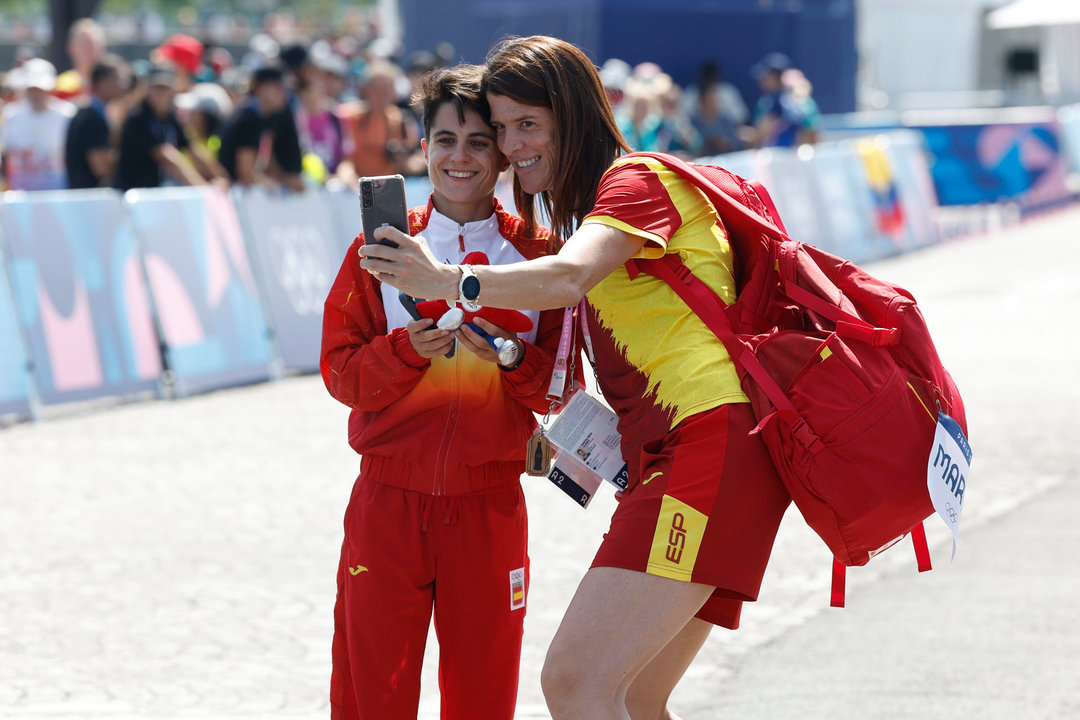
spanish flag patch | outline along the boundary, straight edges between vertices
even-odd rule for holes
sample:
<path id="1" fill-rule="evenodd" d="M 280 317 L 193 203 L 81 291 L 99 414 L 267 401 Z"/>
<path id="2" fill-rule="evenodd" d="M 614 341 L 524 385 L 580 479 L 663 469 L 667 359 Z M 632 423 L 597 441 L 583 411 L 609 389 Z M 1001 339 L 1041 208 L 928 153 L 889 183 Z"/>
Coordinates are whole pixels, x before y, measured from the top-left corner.
<path id="1" fill-rule="evenodd" d="M 525 607 L 525 569 L 523 567 L 509 572 L 510 587 L 510 607 L 511 611 L 521 609 Z"/>

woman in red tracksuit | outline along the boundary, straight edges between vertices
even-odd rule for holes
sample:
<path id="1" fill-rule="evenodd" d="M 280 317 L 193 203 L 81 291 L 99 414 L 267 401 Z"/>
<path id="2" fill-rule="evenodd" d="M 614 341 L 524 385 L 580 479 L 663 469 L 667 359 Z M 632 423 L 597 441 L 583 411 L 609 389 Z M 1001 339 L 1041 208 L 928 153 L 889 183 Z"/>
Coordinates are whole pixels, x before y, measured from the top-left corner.
<path id="1" fill-rule="evenodd" d="M 520 484 L 526 445 L 536 425 L 534 414 L 548 410 L 546 395 L 561 327 L 562 311 L 528 312 L 534 329 L 520 338 L 480 318 L 474 322 L 487 332 L 520 343 L 517 361 L 504 367 L 487 341 L 464 324 L 457 332 L 437 329 L 431 319 L 412 320 L 389 284 L 380 284 L 359 266 L 360 235 L 349 250 L 325 304 L 321 372 L 331 395 L 350 407 L 349 443 L 363 458 L 345 517 L 345 533 L 338 576 L 331 690 L 332 718 L 393 720 L 417 717 L 422 659 L 432 610 L 440 645 L 439 680 L 444 718 L 510 720 L 514 713 L 529 570 L 526 508 Z M 414 99 L 425 125 L 424 149 L 434 190 L 428 205 L 409 211 L 411 235 L 422 231 L 438 257 L 457 264 L 470 252 L 483 251 L 493 265 L 532 259 L 553 251 L 551 236 L 504 212 L 493 196 L 494 182 L 508 163 L 499 151 L 480 89 L 480 68 L 462 66 L 433 73 Z"/>

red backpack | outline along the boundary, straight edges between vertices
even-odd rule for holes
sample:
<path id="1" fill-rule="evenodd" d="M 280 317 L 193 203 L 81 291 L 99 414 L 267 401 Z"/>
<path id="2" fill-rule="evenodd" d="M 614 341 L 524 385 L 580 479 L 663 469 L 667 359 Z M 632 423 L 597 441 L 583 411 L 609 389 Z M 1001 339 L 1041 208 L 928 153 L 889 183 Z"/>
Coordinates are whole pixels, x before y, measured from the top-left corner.
<path id="1" fill-rule="evenodd" d="M 716 166 L 692 165 L 662 153 L 636 153 L 630 156 L 656 159 L 701 189 L 720 215 L 732 247 L 737 300 L 728 306 L 673 253 L 656 260 L 631 260 L 626 264 L 632 278 L 641 271 L 666 281 L 723 342 L 736 367 L 758 423 L 757 427 L 781 478 L 805 519 L 834 553 L 832 606 L 843 607 L 845 567 L 866 564 L 874 555 L 911 533 L 920 571 L 931 569 L 922 521 L 934 512 L 927 485 L 927 463 L 940 411 L 948 414 L 967 432 L 963 402 L 952 379 L 941 363 L 915 299 L 907 291 L 875 278 L 853 264 L 813 247 L 790 239 L 765 188 Z"/>

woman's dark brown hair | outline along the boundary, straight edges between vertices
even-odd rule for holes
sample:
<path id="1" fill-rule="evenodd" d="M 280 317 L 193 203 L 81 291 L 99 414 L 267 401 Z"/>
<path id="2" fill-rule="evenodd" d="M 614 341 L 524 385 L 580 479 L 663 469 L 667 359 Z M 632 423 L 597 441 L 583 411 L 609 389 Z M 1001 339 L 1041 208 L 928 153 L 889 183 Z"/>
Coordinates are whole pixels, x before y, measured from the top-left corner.
<path id="1" fill-rule="evenodd" d="M 553 160 L 553 188 L 539 193 L 556 235 L 566 238 L 572 233 L 576 221 L 580 221 L 594 207 L 597 188 L 602 175 L 620 153 L 630 151 L 618 128 L 595 67 L 585 54 L 576 46 L 553 37 L 534 36 L 523 38 L 510 38 L 496 45 L 488 55 L 482 92 L 504 96 L 522 104 L 551 108 L 555 117 L 555 138 L 556 156 Z M 530 226 L 534 223 L 534 196 L 525 193 L 515 176 L 514 193 L 517 210 Z"/>

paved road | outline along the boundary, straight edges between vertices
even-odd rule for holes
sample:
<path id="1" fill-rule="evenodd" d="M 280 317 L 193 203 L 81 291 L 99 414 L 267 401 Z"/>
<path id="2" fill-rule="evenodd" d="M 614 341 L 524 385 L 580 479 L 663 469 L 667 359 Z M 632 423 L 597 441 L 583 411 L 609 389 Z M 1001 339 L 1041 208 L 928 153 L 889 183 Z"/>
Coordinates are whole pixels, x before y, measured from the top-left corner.
<path id="1" fill-rule="evenodd" d="M 358 461 L 345 444 L 345 410 L 327 397 L 318 378 L 305 377 L 172 402 L 139 402 L 0 429 L 0 717 L 22 719 L 325 718 L 334 583 L 342 514 Z M 851 574 L 846 611 L 827 609 L 829 554 L 793 513 L 785 519 L 759 604 L 747 608 L 740 632 L 715 631 L 672 701 L 685 720 L 721 718 L 1063 718 L 1080 716 L 1078 593 L 1080 423 L 1076 320 L 1080 315 L 1080 211 L 1070 211 L 875 265 L 873 271 L 914 291 L 967 401 L 975 457 L 957 559 L 949 564 L 946 532 L 930 523 L 936 571 L 917 577 L 909 552 L 899 547 Z M 582 512 L 542 480 L 528 483 L 533 571 L 518 718 L 546 718 L 537 678 L 547 643 L 599 540 L 614 502 L 605 494 Z M 425 671 L 422 717 L 438 717 L 433 647 Z"/>

